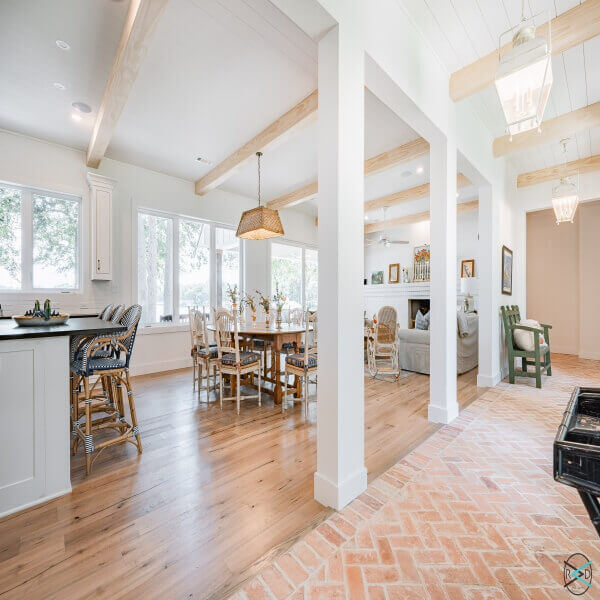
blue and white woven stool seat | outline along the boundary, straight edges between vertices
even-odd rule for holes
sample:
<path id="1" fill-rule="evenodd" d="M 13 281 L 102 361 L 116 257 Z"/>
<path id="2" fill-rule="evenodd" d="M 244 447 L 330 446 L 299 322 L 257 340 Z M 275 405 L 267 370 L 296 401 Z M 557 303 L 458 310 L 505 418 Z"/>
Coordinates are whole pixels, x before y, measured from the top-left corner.
<path id="1" fill-rule="evenodd" d="M 305 368 L 305 357 L 304 353 L 298 353 L 286 356 L 286 363 L 296 367 Z M 317 366 L 317 354 L 308 354 L 308 363 L 306 366 L 309 368 Z"/>

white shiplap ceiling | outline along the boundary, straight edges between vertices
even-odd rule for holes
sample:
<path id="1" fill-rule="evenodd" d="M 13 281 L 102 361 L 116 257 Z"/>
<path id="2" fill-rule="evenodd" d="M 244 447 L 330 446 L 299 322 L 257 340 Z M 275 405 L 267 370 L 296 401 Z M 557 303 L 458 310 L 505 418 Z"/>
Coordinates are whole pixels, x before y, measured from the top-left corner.
<path id="1" fill-rule="evenodd" d="M 447 69 L 451 73 L 483 57 L 498 48 L 499 36 L 511 26 L 518 24 L 521 16 L 521 0 L 405 0 L 404 5 Z M 595 38 L 552 58 L 554 81 L 544 120 L 550 119 L 596 102 L 600 100 L 600 38 Z M 557 142 L 514 154 L 509 157 L 518 173 L 552 166 L 563 161 L 563 155 Z M 490 87 L 476 95 L 473 100 L 484 121 L 495 137 L 503 135 L 505 126 L 500 105 L 494 88 Z M 568 147 L 567 158 L 573 160 L 600 153 L 600 127 L 574 135 Z M 525 13 L 527 17 L 543 12 L 552 18 L 580 4 L 580 0 L 525 0 Z M 539 23 L 544 22 L 547 18 L 539 18 Z"/>

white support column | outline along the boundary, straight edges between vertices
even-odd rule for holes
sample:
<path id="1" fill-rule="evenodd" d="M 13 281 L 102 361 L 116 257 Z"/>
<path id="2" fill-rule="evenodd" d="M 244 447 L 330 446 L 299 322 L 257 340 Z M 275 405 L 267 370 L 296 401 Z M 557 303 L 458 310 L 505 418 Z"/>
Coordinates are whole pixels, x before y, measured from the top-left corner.
<path id="1" fill-rule="evenodd" d="M 456 359 L 457 343 L 456 303 L 457 291 L 456 208 L 456 192 L 457 152 L 455 144 L 446 139 L 430 144 L 430 172 L 431 190 L 430 201 L 431 223 L 431 283 L 430 287 L 431 303 L 430 344 L 430 400 L 428 415 L 430 421 L 441 423 L 448 423 L 458 416 Z"/>
<path id="2" fill-rule="evenodd" d="M 364 64 L 362 2 L 355 2 L 345 13 L 343 20 L 319 41 L 319 70 L 318 77 L 319 99 L 318 144 L 319 227 L 319 389 L 317 439 L 317 471 L 314 478 L 316 501 L 339 510 L 366 489 L 367 475 L 364 463 L 364 401 L 363 322 L 364 181 Z"/>
<path id="3" fill-rule="evenodd" d="M 479 360 L 477 385 L 484 387 L 493 387 L 500 381 L 501 375 L 499 366 L 500 350 L 500 318 L 498 312 L 498 297 L 500 286 L 500 247 L 499 240 L 500 218 L 500 203 L 497 190 L 495 193 L 491 185 L 486 185 L 479 188 L 479 204 L 478 227 L 479 234 L 478 247 L 478 282 L 479 296 L 478 300 L 479 344 Z"/>

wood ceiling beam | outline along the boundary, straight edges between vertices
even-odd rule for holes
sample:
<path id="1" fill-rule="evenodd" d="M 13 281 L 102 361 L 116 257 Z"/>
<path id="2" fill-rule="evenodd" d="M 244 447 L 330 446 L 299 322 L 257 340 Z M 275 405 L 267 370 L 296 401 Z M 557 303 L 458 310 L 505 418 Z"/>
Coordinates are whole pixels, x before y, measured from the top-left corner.
<path id="1" fill-rule="evenodd" d="M 112 137 L 116 125 L 131 91 L 146 54 L 157 24 L 162 13 L 167 4 L 167 0 L 131 0 L 110 75 L 106 85 L 101 105 L 96 118 L 88 148 L 86 161 L 87 167 L 98 168 Z"/>
<path id="2" fill-rule="evenodd" d="M 600 155 L 595 155 L 586 158 L 568 162 L 566 165 L 560 164 L 530 172 L 519 174 L 517 180 L 517 187 L 521 188 L 554 180 L 558 180 L 562 177 L 566 177 L 600 170 Z"/>
<path id="3" fill-rule="evenodd" d="M 388 229 L 404 225 L 430 220 L 431 215 L 430 211 L 425 211 L 420 213 L 389 219 L 385 223 L 385 229 Z M 478 200 L 457 204 L 457 214 L 473 211 L 478 209 Z M 365 234 L 376 232 L 384 230 L 384 223 L 382 222 L 367 224 L 364 229 Z"/>
<path id="4" fill-rule="evenodd" d="M 586 0 L 579 5 L 561 14 L 551 21 L 552 54 L 555 55 L 577 46 L 588 40 L 600 35 L 600 0 Z M 493 84 L 498 65 L 498 50 L 495 51 L 453 73 L 450 78 L 449 88 L 450 96 L 453 101 L 458 101 L 477 93 Z M 537 33 L 545 36 L 547 32 L 547 23 L 537 27 Z M 509 44 L 503 47 L 503 51 L 508 49 Z"/>
<path id="5" fill-rule="evenodd" d="M 259 151 L 265 151 L 272 148 L 286 139 L 299 129 L 314 121 L 317 117 L 318 105 L 318 91 L 316 90 L 292 108 L 238 149 L 201 178 L 195 182 L 195 190 L 196 194 L 202 195 L 219 186 L 232 175 L 239 168 Z"/>
<path id="6" fill-rule="evenodd" d="M 418 138 L 395 148 L 365 160 L 364 167 L 364 173 L 366 177 L 386 170 L 396 165 L 416 159 L 429 153 L 429 145 L 427 141 L 422 138 Z M 318 182 L 313 182 L 304 186 L 267 203 L 267 207 L 278 210 L 296 205 L 309 199 L 315 197 L 318 193 Z"/>
<path id="7" fill-rule="evenodd" d="M 516 134 L 510 142 L 510 136 L 506 135 L 495 139 L 493 143 L 493 153 L 495 157 L 501 157 L 519 151 L 572 136 L 577 133 L 600 125 L 600 102 L 596 103 L 542 122 L 542 129 L 539 134 L 536 129 Z"/>
<path id="8" fill-rule="evenodd" d="M 429 196 L 430 190 L 430 184 L 426 183 L 415 187 L 390 194 L 365 202 L 365 212 L 381 208 L 388 207 L 421 198 Z M 457 187 L 460 188 L 470 185 L 471 181 L 464 175 L 460 173 L 457 176 Z"/>

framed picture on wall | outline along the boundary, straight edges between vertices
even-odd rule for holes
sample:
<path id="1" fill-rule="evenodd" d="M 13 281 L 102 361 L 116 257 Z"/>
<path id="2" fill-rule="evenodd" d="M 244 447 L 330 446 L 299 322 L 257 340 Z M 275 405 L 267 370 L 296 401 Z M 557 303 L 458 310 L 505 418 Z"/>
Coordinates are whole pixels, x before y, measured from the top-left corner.
<path id="1" fill-rule="evenodd" d="M 512 295 L 512 286 L 513 264 L 513 253 L 510 249 L 503 245 L 502 250 L 502 294 L 508 295 Z"/>
<path id="2" fill-rule="evenodd" d="M 371 273 L 371 284 L 374 285 L 379 285 L 384 283 L 384 272 L 382 271 L 376 271 Z"/>
<path id="3" fill-rule="evenodd" d="M 461 278 L 469 278 L 475 276 L 474 269 L 475 259 L 469 259 L 467 260 L 462 260 L 461 265 Z"/>
<path id="4" fill-rule="evenodd" d="M 399 283 L 400 277 L 400 263 L 389 264 L 388 279 L 388 283 L 392 284 Z"/>

